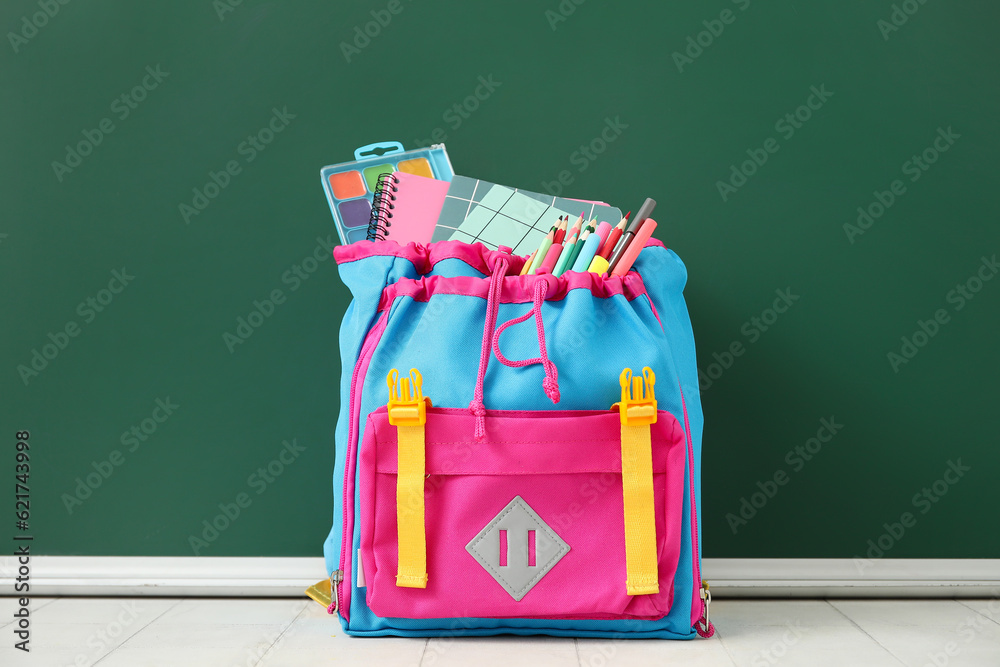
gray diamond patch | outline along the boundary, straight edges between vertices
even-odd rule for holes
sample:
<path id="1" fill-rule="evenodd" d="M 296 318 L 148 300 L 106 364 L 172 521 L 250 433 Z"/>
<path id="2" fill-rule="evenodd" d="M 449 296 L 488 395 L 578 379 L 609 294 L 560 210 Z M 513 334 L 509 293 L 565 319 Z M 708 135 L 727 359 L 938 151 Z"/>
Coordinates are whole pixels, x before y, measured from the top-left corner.
<path id="1" fill-rule="evenodd" d="M 465 548 L 516 601 L 520 601 L 570 549 L 569 545 L 556 534 L 520 496 L 516 496 Z"/>

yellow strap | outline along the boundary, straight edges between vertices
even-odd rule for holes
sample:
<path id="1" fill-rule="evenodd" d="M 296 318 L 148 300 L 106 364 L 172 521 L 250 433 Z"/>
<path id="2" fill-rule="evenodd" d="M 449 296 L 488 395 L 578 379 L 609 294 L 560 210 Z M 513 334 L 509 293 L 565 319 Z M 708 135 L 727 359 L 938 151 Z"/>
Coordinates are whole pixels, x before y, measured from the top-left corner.
<path id="1" fill-rule="evenodd" d="M 659 593 L 654 513 L 654 503 L 650 425 L 623 425 L 621 427 L 622 467 L 627 574 L 627 595 Z"/>
<path id="2" fill-rule="evenodd" d="M 425 437 L 424 424 L 418 425 L 398 425 L 398 461 L 396 494 L 398 534 L 398 568 L 396 582 L 397 587 L 426 588 L 427 580 L 424 493 L 425 458 Z"/>
<path id="3" fill-rule="evenodd" d="M 612 407 L 619 408 L 621 425 L 622 474 L 623 485 L 627 575 L 626 583 L 628 596 L 659 593 L 658 581 L 650 425 L 656 422 L 657 412 L 654 391 L 655 375 L 650 368 L 644 367 L 642 376 L 632 376 L 631 368 L 624 369 L 620 376 L 621 402 Z"/>

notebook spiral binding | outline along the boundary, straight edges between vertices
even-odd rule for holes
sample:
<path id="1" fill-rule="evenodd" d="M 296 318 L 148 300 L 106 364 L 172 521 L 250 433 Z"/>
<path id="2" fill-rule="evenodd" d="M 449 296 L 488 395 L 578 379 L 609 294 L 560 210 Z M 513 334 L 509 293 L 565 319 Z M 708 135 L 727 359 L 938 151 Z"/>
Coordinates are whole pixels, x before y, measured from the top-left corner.
<path id="1" fill-rule="evenodd" d="M 367 233 L 367 241 L 378 241 L 385 240 L 388 236 L 388 229 L 391 225 L 392 211 L 395 207 L 392 202 L 396 201 L 395 194 L 398 190 L 399 179 L 391 172 L 386 172 L 379 175 L 373 194 L 372 208 Z"/>

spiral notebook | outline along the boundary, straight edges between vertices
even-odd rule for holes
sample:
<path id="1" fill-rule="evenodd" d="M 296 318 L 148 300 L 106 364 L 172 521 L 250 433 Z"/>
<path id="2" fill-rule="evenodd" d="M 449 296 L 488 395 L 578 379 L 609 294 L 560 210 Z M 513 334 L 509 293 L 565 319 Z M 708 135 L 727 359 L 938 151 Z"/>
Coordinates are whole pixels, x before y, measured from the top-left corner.
<path id="1" fill-rule="evenodd" d="M 412 242 L 425 244 L 430 242 L 449 187 L 449 182 L 404 172 L 386 172 L 379 176 L 374 190 L 371 214 L 367 236 L 368 240 L 392 240 L 402 245 Z"/>

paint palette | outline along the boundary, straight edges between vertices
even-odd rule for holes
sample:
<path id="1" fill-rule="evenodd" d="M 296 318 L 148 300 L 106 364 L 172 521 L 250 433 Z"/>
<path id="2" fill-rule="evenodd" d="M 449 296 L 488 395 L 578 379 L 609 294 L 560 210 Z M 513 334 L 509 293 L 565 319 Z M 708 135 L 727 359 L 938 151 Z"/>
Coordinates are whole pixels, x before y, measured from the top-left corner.
<path id="1" fill-rule="evenodd" d="M 366 239 L 372 206 L 372 200 L 379 176 L 384 173 L 396 171 L 405 172 L 449 182 L 455 174 L 443 144 L 438 144 L 425 148 L 406 151 L 400 142 L 379 142 L 358 148 L 355 152 L 355 161 L 322 167 L 321 178 L 341 242 L 347 244 Z"/>

